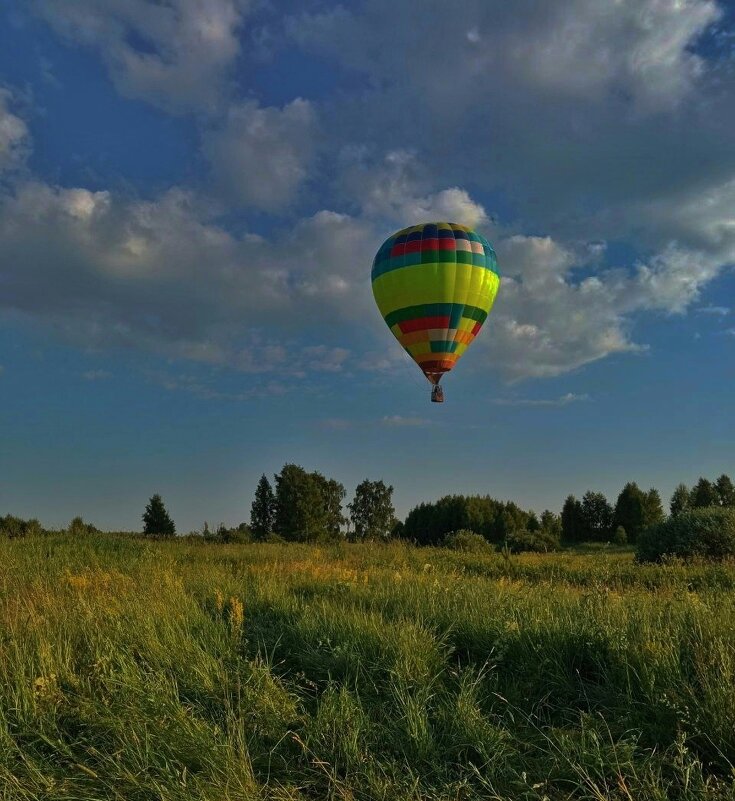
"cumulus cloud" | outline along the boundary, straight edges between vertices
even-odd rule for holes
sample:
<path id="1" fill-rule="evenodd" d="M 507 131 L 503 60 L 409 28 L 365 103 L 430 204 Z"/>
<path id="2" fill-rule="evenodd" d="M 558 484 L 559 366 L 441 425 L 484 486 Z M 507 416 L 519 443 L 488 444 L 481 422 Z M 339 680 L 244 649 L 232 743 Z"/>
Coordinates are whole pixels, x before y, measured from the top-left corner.
<path id="1" fill-rule="evenodd" d="M 94 0 L 66 0 L 62 3 L 51 0 L 35 0 L 33 7 L 37 14 L 68 40 L 94 48 L 105 64 L 118 90 L 128 97 L 140 98 L 170 111 L 178 112 L 212 108 L 219 99 L 223 83 L 240 51 L 238 33 L 247 3 L 242 0 L 171 0 L 165 3 L 152 3 L 147 0 L 108 0 L 102 4 Z"/>
<path id="2" fill-rule="evenodd" d="M 241 50 L 238 38 L 247 4 L 233 0 L 173 0 L 167 3 L 36 0 L 37 11 L 68 39 L 97 48 L 120 92 L 177 112 L 193 109 L 218 110 L 203 126 L 202 145 L 216 193 L 238 208 L 282 213 L 300 196 L 318 152 L 335 153 L 316 190 L 324 200 L 302 217 L 270 226 L 268 235 L 232 233 L 193 191 L 175 188 L 144 200 L 109 192 L 22 182 L 0 197 L 0 306 L 43 321 L 76 341 L 121 344 L 196 362 L 258 373 L 343 370 L 357 349 L 374 369 L 391 370 L 408 359 L 391 339 L 373 305 L 369 285 L 369 264 L 379 243 L 396 227 L 443 218 L 480 228 L 495 243 L 504 279 L 495 309 L 464 363 L 496 368 L 511 379 L 557 375 L 612 354 L 641 351 L 631 322 L 638 312 L 683 313 L 696 302 L 705 286 L 735 259 L 735 171 L 733 82 L 724 74 L 712 81 L 711 67 L 696 47 L 697 39 L 720 15 L 713 0 L 573 0 L 558 4 L 526 0 L 462 0 L 460 13 L 447 15 L 429 6 L 419 15 L 408 0 L 377 0 L 294 17 L 285 26 L 289 40 L 368 76 L 367 88 L 318 103 L 300 98 L 276 108 L 245 99 L 220 105 L 227 76 Z M 0 166 L 22 164 L 29 133 L 0 94 Z M 628 243 L 639 260 L 615 265 L 606 251 L 606 239 Z M 499 225 L 490 217 L 495 199 L 516 218 Z"/>
<path id="3" fill-rule="evenodd" d="M 0 173 L 19 167 L 23 164 L 29 148 L 29 133 L 25 122 L 19 117 L 11 112 L 12 95 L 9 90 L 0 87 Z"/>
<path id="4" fill-rule="evenodd" d="M 630 268 L 608 268 L 577 278 L 577 271 L 587 266 L 585 248 L 576 252 L 549 238 L 515 235 L 496 243 L 504 278 L 496 305 L 486 324 L 490 335 L 481 336 L 473 347 L 511 379 L 555 376 L 615 353 L 636 352 L 646 348 L 631 338 L 630 314 L 642 311 L 681 313 L 697 300 L 703 287 L 722 270 L 722 260 L 705 252 L 670 245 L 644 263 L 639 263 Z"/>
<path id="5" fill-rule="evenodd" d="M 368 217 L 391 222 L 395 225 L 406 225 L 429 221 L 446 220 L 475 227 L 488 221 L 487 215 L 482 205 L 473 200 L 465 189 L 453 187 L 431 192 L 433 181 L 429 171 L 420 162 L 415 153 L 404 150 L 389 151 L 381 159 L 369 158 L 361 150 L 353 151 L 347 149 L 343 154 L 343 171 L 340 177 L 342 193 L 361 209 L 362 214 Z"/>
<path id="6" fill-rule="evenodd" d="M 341 6 L 318 13 L 306 12 L 290 19 L 287 27 L 293 39 L 302 45 L 329 53 L 347 65 L 393 83 L 403 81 L 421 88 L 421 100 L 434 102 L 452 97 L 461 105 L 451 104 L 446 111 L 456 114 L 469 99 L 505 79 L 545 91 L 600 100 L 600 93 L 626 93 L 653 110 L 676 103 L 690 90 L 703 68 L 702 59 L 690 51 L 690 43 L 721 16 L 714 0 L 621 0 L 613 4 L 602 0 L 573 0 L 557 4 L 523 0 L 510 5 L 499 0 L 466 0 L 461 5 L 462 13 L 447 15 L 439 8 L 417 15 L 411 2 L 372 0 L 354 13 Z"/>
<path id="7" fill-rule="evenodd" d="M 431 169 L 437 185 L 492 188 L 509 198 L 528 228 L 579 237 L 600 210 L 618 206 L 621 214 L 634 203 L 653 200 L 735 175 L 735 152 L 729 143 L 735 120 L 735 83 L 730 76 L 715 78 L 713 68 L 696 49 L 698 38 L 721 17 L 720 8 L 711 0 L 573 0 L 559 4 L 525 0 L 510 4 L 497 0 L 465 0 L 449 16 L 436 6 L 416 15 L 414 5 L 405 1 L 369 0 L 358 8 L 342 6 L 319 13 L 305 13 L 292 18 L 287 28 L 296 44 L 367 76 L 370 88 L 333 108 L 332 126 L 350 139 L 397 152 L 409 145 Z M 627 219 L 624 234 L 632 234 L 638 221 Z"/>
<path id="8" fill-rule="evenodd" d="M 225 197 L 238 204 L 273 211 L 289 204 L 308 175 L 308 169 L 314 158 L 317 121 L 315 109 L 311 103 L 298 98 L 282 108 L 261 108 L 254 101 L 231 106 L 223 123 L 204 132 L 203 151 L 210 162 L 216 186 Z"/>
<path id="9" fill-rule="evenodd" d="M 53 326 L 62 336 L 84 344 L 129 346 L 169 356 L 254 373 L 278 371 L 296 376 L 312 371 L 342 371 L 351 352 L 341 344 L 340 326 L 355 313 L 344 298 L 356 275 L 355 252 L 364 252 L 366 231 L 350 217 L 322 211 L 274 241 L 247 235 L 237 238 L 206 218 L 195 196 L 176 188 L 152 200 L 129 199 L 110 192 L 55 187 L 28 181 L 0 198 L 0 307 Z"/>

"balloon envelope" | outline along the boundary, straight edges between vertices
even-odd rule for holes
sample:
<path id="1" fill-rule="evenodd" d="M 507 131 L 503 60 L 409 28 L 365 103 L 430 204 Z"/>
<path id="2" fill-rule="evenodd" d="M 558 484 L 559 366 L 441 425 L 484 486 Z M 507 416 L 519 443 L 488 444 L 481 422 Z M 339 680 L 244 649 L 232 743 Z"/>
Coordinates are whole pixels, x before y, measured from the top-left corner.
<path id="1" fill-rule="evenodd" d="M 463 225 L 440 222 L 413 226 L 400 230 L 386 240 L 375 257 L 372 270 L 372 289 L 379 310 L 394 335 L 431 382 L 437 384 L 443 374 L 451 370 L 478 333 L 493 305 L 500 283 L 496 254 L 491 244 L 482 236 Z"/>

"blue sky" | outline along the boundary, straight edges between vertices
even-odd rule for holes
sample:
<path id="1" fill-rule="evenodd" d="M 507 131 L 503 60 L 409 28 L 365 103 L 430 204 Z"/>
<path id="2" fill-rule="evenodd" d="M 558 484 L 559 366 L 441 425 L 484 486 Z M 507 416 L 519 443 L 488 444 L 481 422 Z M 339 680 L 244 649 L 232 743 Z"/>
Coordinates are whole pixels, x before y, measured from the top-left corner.
<path id="1" fill-rule="evenodd" d="M 257 478 L 290 460 L 340 479 L 350 493 L 365 476 L 392 482 L 399 513 L 448 492 L 489 493 L 537 509 L 559 509 L 566 494 L 600 489 L 613 498 L 628 479 L 659 488 L 666 500 L 676 483 L 735 471 L 735 147 L 735 7 L 710 0 L 568 0 L 564 2 L 472 0 L 417 6 L 410 0 L 294 3 L 235 0 L 71 0 L 5 4 L 0 12 L 0 512 L 40 517 L 47 525 L 63 526 L 76 513 L 104 528 L 135 529 L 148 496 L 161 492 L 181 531 L 246 520 Z M 504 280 L 488 324 L 446 383 L 447 403 L 432 406 L 424 377 L 401 351 L 373 305 L 369 278 L 372 255 L 386 237 L 404 225 L 440 218 L 475 226 L 495 244 Z"/>

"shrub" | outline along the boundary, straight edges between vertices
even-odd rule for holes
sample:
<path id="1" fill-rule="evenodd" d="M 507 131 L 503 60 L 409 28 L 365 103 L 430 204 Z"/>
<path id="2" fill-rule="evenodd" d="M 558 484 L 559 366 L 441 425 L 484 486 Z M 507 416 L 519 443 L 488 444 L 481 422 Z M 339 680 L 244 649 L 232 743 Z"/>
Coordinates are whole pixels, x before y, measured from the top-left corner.
<path id="1" fill-rule="evenodd" d="M 548 552 L 558 550 L 559 546 L 559 539 L 552 533 L 543 529 L 532 532 L 525 530 L 518 530 L 511 533 L 507 537 L 503 546 L 507 548 L 511 553 L 530 552 Z"/>
<path id="2" fill-rule="evenodd" d="M 644 531 L 641 535 L 637 548 L 636 559 L 641 562 L 659 562 L 665 556 L 673 556 L 685 559 L 695 557 L 718 560 L 735 555 L 735 510 L 726 508 L 709 507 L 692 509 L 671 517 L 665 521 Z"/>
<path id="3" fill-rule="evenodd" d="M 486 551 L 490 548 L 489 544 L 485 538 L 478 534 L 468 529 L 461 529 L 450 533 L 445 536 L 443 542 L 444 547 L 456 550 L 470 552 L 481 552 Z"/>
<path id="4" fill-rule="evenodd" d="M 618 526 L 615 531 L 613 537 L 613 543 L 616 545 L 626 545 L 628 541 L 626 530 L 623 526 Z"/>
<path id="5" fill-rule="evenodd" d="M 13 538 L 41 534 L 42 530 L 40 523 L 37 519 L 33 519 L 25 520 L 10 514 L 0 518 L 0 536 L 4 536 L 9 538 Z"/>
<path id="6" fill-rule="evenodd" d="M 220 523 L 214 536 L 215 541 L 228 544 L 249 544 L 253 542 L 253 538 L 249 526 L 242 524 L 235 528 L 229 528 Z"/>
<path id="7" fill-rule="evenodd" d="M 93 534 L 98 532 L 98 529 L 92 524 L 85 523 L 81 516 L 76 516 L 69 524 L 67 530 L 68 533 L 75 536 Z"/>

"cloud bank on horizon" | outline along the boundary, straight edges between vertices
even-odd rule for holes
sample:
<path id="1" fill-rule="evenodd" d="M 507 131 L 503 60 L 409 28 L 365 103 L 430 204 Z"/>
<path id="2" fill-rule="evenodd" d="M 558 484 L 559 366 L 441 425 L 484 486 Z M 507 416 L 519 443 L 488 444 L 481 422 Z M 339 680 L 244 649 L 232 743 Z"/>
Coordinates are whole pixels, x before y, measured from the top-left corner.
<path id="1" fill-rule="evenodd" d="M 645 349 L 632 330 L 637 315 L 688 313 L 709 283 L 735 262 L 735 60 L 720 44 L 727 31 L 724 8 L 712 0 L 569 0 L 564 2 L 473 0 L 427 5 L 419 15 L 408 0 L 367 0 L 358 4 L 262 5 L 241 0 L 110 0 L 35 1 L 18 24 L 38 25 L 69 47 L 94 55 L 123 102 L 135 101 L 195 129 L 192 158 L 203 166 L 166 186 L 67 185 L 34 168 L 33 96 L 8 83 L 0 93 L 0 313 L 46 327 L 66 341 L 99 347 L 121 346 L 174 359 L 297 381 L 310 371 L 349 370 L 352 359 L 388 370 L 403 362 L 373 305 L 368 274 L 375 249 L 396 227 L 445 218 L 478 228 L 495 244 L 504 281 L 485 333 L 474 345 L 473 369 L 494 369 L 510 380 L 559 375 L 607 356 Z M 294 52 L 321 65 L 331 79 L 316 83 L 314 93 L 275 99 L 248 86 L 253 70 L 291 58 Z"/>

